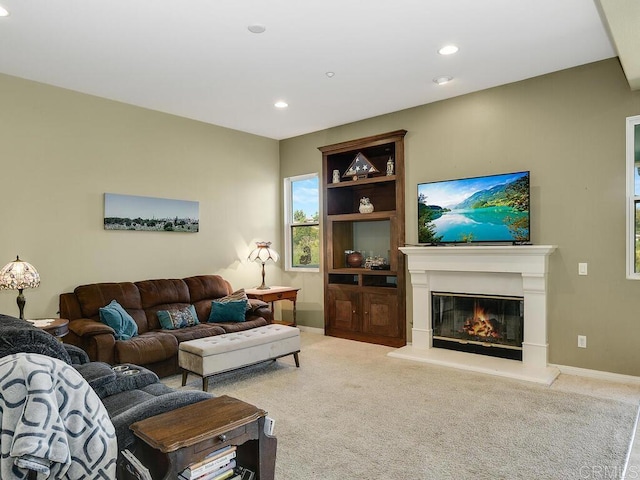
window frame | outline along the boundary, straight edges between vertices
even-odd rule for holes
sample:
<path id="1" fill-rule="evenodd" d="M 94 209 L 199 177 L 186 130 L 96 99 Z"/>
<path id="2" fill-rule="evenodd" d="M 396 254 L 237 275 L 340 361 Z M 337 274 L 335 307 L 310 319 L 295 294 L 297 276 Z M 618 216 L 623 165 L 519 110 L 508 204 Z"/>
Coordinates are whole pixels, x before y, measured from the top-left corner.
<path id="1" fill-rule="evenodd" d="M 635 261 L 636 251 L 635 247 L 636 213 L 636 203 L 640 201 L 640 192 L 636 192 L 634 178 L 635 158 L 636 126 L 640 124 L 640 115 L 627 117 L 626 122 L 626 213 L 627 217 L 626 228 L 626 268 L 627 266 L 626 278 L 633 280 L 640 280 L 640 271 L 636 273 L 635 266 Z"/>
<path id="2" fill-rule="evenodd" d="M 312 173 L 294 176 L 284 178 L 284 244 L 285 250 L 284 254 L 285 262 L 285 271 L 292 272 L 309 272 L 320 273 L 320 267 L 296 267 L 292 265 L 292 243 L 293 227 L 304 226 L 318 226 L 319 241 L 321 240 L 320 223 L 320 218 L 318 222 L 310 223 L 293 223 L 292 183 L 315 178 L 318 182 L 318 208 L 320 208 L 320 185 L 319 172 Z"/>

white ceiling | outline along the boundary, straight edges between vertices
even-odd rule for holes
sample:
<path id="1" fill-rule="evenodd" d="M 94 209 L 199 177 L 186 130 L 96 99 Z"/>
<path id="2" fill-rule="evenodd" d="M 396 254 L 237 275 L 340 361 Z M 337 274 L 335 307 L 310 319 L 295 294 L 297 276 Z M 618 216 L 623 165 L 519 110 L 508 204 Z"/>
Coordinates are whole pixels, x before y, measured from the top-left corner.
<path id="1" fill-rule="evenodd" d="M 0 72 L 36 81 L 276 139 L 287 138 L 548 73 L 617 55 L 593 0 L 187 0 L 0 0 L 11 15 L 0 19 Z M 456 55 L 445 57 L 436 53 L 440 47 L 453 42 L 461 49 Z M 437 86 L 432 78 L 444 75 L 455 77 L 448 85 Z M 249 33 L 248 25 L 265 24 L 265 33 Z M 281 99 L 290 103 L 288 109 L 278 110 L 272 104 Z M 326 77 L 328 71 L 336 72 L 333 78 Z"/>

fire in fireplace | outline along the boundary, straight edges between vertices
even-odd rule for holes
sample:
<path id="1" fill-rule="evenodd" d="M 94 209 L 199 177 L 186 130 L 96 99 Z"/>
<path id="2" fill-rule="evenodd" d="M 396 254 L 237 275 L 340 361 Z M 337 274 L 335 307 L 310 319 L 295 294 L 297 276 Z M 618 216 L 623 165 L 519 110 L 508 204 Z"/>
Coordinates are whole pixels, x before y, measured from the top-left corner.
<path id="1" fill-rule="evenodd" d="M 524 301 L 522 297 L 437 292 L 432 292 L 432 310 L 433 346 L 519 360 L 522 360 L 522 350 L 524 315 Z"/>

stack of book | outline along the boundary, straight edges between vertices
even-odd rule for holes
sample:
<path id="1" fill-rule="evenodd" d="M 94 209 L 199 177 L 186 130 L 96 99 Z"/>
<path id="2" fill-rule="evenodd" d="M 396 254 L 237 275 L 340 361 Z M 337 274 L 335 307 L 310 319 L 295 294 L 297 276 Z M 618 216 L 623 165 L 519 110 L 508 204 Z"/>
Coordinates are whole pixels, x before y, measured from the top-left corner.
<path id="1" fill-rule="evenodd" d="M 206 457 L 201 461 L 191 464 L 179 474 L 178 479 L 181 480 L 227 480 L 242 479 L 240 475 L 236 474 L 234 470 L 236 466 L 236 446 L 229 446 L 213 452 Z"/>

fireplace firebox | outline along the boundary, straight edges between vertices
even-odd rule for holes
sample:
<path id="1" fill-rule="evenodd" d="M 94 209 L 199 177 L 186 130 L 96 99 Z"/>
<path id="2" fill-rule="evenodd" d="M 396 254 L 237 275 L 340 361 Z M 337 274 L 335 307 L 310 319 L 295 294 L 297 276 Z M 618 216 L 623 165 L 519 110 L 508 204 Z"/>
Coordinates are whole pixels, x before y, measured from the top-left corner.
<path id="1" fill-rule="evenodd" d="M 431 292 L 433 339 L 433 347 L 455 350 L 517 360 L 522 360 L 522 351 L 524 316 L 524 299 L 521 297 L 440 292 Z"/>

